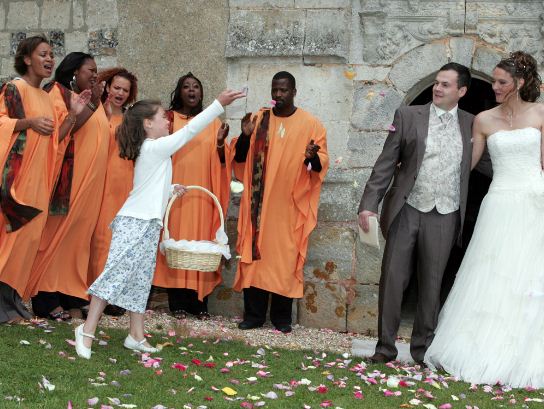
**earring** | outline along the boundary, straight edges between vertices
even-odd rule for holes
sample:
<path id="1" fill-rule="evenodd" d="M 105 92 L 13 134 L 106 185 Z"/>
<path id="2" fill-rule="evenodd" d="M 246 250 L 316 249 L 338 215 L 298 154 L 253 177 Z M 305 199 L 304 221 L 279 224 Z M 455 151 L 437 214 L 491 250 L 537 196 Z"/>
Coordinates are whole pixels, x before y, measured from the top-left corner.
<path id="1" fill-rule="evenodd" d="M 78 88 L 75 74 L 74 73 L 72 80 L 70 82 L 70 86 L 71 90 L 77 93 L 80 93 L 80 89 Z"/>

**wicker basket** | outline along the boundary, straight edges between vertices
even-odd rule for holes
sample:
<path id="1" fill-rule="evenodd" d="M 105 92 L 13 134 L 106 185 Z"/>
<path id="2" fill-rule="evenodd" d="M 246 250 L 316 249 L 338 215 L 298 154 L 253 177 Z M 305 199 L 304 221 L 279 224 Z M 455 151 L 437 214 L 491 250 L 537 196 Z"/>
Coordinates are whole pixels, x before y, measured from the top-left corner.
<path id="1" fill-rule="evenodd" d="M 168 266 L 173 269 L 194 270 L 204 272 L 212 272 L 217 271 L 221 261 L 222 253 L 202 252 L 195 252 L 184 250 L 174 249 L 165 247 L 165 253 Z M 199 190 L 205 192 L 214 200 L 215 204 L 218 209 L 220 217 L 221 227 L 224 231 L 224 220 L 222 208 L 216 196 L 208 190 L 199 186 L 186 186 L 187 190 Z M 169 215 L 171 207 L 175 200 L 181 196 L 174 194 L 170 200 L 167 206 L 164 222 L 164 227 L 163 240 L 170 239 L 168 227 Z"/>

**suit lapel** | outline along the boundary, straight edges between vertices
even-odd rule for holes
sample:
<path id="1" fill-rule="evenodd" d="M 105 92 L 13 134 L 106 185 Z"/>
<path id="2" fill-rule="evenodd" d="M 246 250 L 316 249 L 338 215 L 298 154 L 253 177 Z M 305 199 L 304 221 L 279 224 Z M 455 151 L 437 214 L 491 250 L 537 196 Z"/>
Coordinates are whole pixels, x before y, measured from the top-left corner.
<path id="1" fill-rule="evenodd" d="M 417 112 L 416 124 L 417 142 L 417 172 L 418 174 L 424 156 L 426 145 L 426 140 L 428 135 L 429 121 L 431 103 L 421 106 Z"/>

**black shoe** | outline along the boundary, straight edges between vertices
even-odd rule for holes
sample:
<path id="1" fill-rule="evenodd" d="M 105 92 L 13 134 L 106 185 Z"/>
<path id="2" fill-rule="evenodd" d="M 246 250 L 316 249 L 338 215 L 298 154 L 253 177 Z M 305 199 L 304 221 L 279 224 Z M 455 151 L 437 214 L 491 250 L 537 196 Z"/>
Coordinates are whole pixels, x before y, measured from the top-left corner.
<path id="1" fill-rule="evenodd" d="M 263 326 L 263 324 L 247 321 L 243 321 L 238 324 L 238 328 L 242 330 L 248 330 L 256 328 L 259 328 Z"/>
<path id="2" fill-rule="evenodd" d="M 176 310 L 172 311 L 171 312 L 174 317 L 179 320 L 182 320 L 187 318 L 187 313 L 185 310 L 181 309 L 180 310 Z"/>
<path id="3" fill-rule="evenodd" d="M 291 325 L 279 325 L 281 326 L 276 326 L 276 329 L 281 332 L 285 334 L 290 333 L 292 332 L 292 328 Z"/>
<path id="4" fill-rule="evenodd" d="M 418 361 L 420 360 L 416 361 L 415 360 L 415 364 L 420 366 L 421 369 L 425 369 L 428 368 L 427 364 L 423 361 Z"/>
<path id="5" fill-rule="evenodd" d="M 370 362 L 371 363 L 377 364 L 382 363 L 387 363 L 394 360 L 394 359 L 389 358 L 383 354 L 379 353 L 375 353 L 374 355 L 368 358 L 368 359 Z"/>
<path id="6" fill-rule="evenodd" d="M 211 317 L 209 313 L 205 311 L 204 311 L 195 315 L 195 317 L 199 320 L 209 320 Z"/>
<path id="7" fill-rule="evenodd" d="M 104 314 L 111 316 L 120 316 L 124 315 L 126 310 L 124 308 L 109 304 L 105 307 L 104 312 Z"/>

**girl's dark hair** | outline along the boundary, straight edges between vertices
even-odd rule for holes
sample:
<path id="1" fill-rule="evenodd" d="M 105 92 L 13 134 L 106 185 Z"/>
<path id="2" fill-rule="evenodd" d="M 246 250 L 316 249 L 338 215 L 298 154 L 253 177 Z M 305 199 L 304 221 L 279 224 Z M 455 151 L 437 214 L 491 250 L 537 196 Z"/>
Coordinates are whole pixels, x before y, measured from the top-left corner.
<path id="1" fill-rule="evenodd" d="M 127 105 L 133 102 L 137 97 L 137 77 L 133 74 L 124 68 L 120 67 L 116 67 L 108 69 L 101 71 L 98 75 L 98 82 L 106 81 L 106 85 L 111 86 L 112 81 L 116 76 L 124 78 L 128 80 L 131 85 L 129 95 L 124 105 Z M 108 93 L 105 86 L 104 91 L 101 97 L 101 101 L 104 102 L 107 98 Z"/>
<path id="2" fill-rule="evenodd" d="M 71 89 L 70 82 L 73 78 L 75 71 L 77 70 L 84 64 L 86 60 L 94 60 L 93 56 L 89 54 L 81 52 L 72 52 L 67 55 L 61 62 L 57 68 L 55 72 L 54 80 L 69 89 Z"/>
<path id="3" fill-rule="evenodd" d="M 45 43 L 50 44 L 48 39 L 43 35 L 38 35 L 30 37 L 24 39 L 18 44 L 14 59 L 14 68 L 16 72 L 20 75 L 24 75 L 28 72 L 28 67 L 24 60 L 25 57 L 29 57 L 40 44 Z"/>
<path id="4" fill-rule="evenodd" d="M 178 79 L 177 85 L 175 89 L 171 94 L 171 100 L 169 109 L 175 111 L 180 111 L 183 107 L 183 102 L 181 96 L 181 91 L 184 81 L 189 78 L 192 78 L 197 81 L 200 87 L 201 91 L 201 99 L 198 105 L 191 110 L 190 115 L 195 116 L 200 113 L 203 109 L 203 102 L 204 94 L 203 87 L 201 81 L 197 78 L 189 71 L 186 75 L 182 76 Z"/>
<path id="5" fill-rule="evenodd" d="M 143 123 L 144 119 L 151 119 L 157 112 L 162 103 L 158 100 L 142 100 L 136 102 L 128 107 L 123 116 L 122 123 L 116 128 L 116 138 L 118 145 L 121 158 L 135 161 L 139 155 L 141 146 L 146 138 L 146 134 Z"/>
<path id="6" fill-rule="evenodd" d="M 521 99 L 528 102 L 534 102 L 539 98 L 540 94 L 541 79 L 538 73 L 536 60 L 530 55 L 522 51 L 517 51 L 510 54 L 510 56 L 501 60 L 496 67 L 504 70 L 510 74 L 513 77 L 516 88 L 518 84 L 518 79 L 524 79 L 524 85 L 519 90 L 519 94 Z"/>

